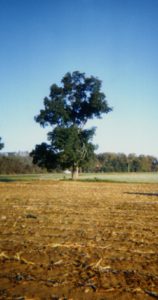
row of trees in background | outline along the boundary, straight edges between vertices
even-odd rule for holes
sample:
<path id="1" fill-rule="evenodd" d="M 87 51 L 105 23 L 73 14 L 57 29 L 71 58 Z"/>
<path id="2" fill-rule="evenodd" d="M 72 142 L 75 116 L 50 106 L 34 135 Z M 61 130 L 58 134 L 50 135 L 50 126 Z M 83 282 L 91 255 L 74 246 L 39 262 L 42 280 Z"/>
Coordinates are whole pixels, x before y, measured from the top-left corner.
<path id="1" fill-rule="evenodd" d="M 13 155 L 6 156 L 6 153 L 5 155 L 1 154 L 0 159 L 0 174 L 26 174 L 37 173 L 46 172 L 46 170 L 44 169 L 42 169 L 32 163 L 32 159 L 29 155 L 24 157 L 17 154 L 15 156 Z"/>
<path id="2" fill-rule="evenodd" d="M 134 154 L 127 155 L 120 153 L 104 153 L 100 154 L 95 154 L 92 160 L 83 166 L 82 172 L 158 172 L 158 159 L 152 156 L 146 155 L 140 155 L 138 156 Z M 0 159 L 0 174 L 19 174 L 44 173 L 48 171 L 44 168 L 41 168 L 34 164 L 33 164 L 32 159 L 28 153 L 25 157 L 17 153 L 14 155 L 8 155 L 8 156 L 1 154 Z M 53 168 L 48 172 L 61 172 L 64 170 L 60 168 Z"/>
<path id="3" fill-rule="evenodd" d="M 122 153 L 104 153 L 96 155 L 95 162 L 92 163 L 88 171 L 95 172 L 154 172 L 158 171 L 158 159 L 155 157 L 148 155 L 142 155 L 136 156 L 138 155 L 132 154 L 126 155 Z"/>
<path id="4" fill-rule="evenodd" d="M 11 154 L 5 153 L 1 153 L 0 158 L 0 174 L 21 174 L 36 173 L 40 173 L 46 171 L 44 170 L 33 164 L 32 159 L 29 155 L 29 153 L 24 156 L 17 153 L 9 153 Z M 4 142 L 3 144 L 2 139 L 0 136 L 0 150 L 4 148 Z"/>

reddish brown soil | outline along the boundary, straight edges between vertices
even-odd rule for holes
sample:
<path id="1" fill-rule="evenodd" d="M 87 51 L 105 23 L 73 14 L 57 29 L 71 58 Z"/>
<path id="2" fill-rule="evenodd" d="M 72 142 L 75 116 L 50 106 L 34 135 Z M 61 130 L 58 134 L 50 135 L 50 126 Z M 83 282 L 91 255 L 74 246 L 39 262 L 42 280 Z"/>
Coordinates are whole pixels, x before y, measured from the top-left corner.
<path id="1" fill-rule="evenodd" d="M 35 299 L 63 299 L 83 300 L 87 299 L 108 300 L 114 299 L 119 300 L 141 300 L 158 298 L 158 184 L 133 184 L 66 182 L 39 181 L 33 182 L 0 183 L 0 299 L 28 300 Z"/>

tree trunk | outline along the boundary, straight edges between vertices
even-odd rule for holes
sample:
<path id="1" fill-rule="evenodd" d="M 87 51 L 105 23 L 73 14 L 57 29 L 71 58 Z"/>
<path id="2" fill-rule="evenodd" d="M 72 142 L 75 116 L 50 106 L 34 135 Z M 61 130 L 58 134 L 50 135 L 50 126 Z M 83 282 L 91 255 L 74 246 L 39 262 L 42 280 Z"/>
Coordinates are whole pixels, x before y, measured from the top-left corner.
<path id="1" fill-rule="evenodd" d="M 73 166 L 72 171 L 72 180 L 77 180 L 78 178 L 79 173 L 78 170 L 78 166 Z"/>

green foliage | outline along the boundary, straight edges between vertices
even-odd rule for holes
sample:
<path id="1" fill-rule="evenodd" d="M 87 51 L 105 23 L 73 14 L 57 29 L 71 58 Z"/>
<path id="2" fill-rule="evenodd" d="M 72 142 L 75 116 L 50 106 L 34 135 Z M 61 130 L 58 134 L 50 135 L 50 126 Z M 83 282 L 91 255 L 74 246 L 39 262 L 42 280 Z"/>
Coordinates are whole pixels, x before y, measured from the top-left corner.
<path id="1" fill-rule="evenodd" d="M 1 142 L 2 140 L 2 138 L 0 136 L 0 151 L 4 146 L 5 145 Z"/>
<path id="2" fill-rule="evenodd" d="M 24 157 L 16 156 L 14 157 L 0 156 L 0 174 L 21 174 L 36 173 L 40 173 L 42 170 L 38 167 L 34 165 L 33 166 L 32 159 L 29 157 Z"/>
<path id="3" fill-rule="evenodd" d="M 135 154 L 131 154 L 127 155 L 120 153 L 103 153 L 97 155 L 96 158 L 95 162 L 91 171 L 104 172 L 154 172 L 158 171 L 158 159 L 152 156 L 146 155 L 148 156 L 142 155 L 136 156 Z"/>
<path id="4" fill-rule="evenodd" d="M 57 158 L 57 154 L 52 151 L 51 146 L 45 143 L 43 143 L 39 145 L 36 145 L 34 150 L 30 153 L 30 156 L 33 157 L 33 163 L 38 165 L 41 168 L 45 168 L 50 171 L 56 169 L 58 166 Z"/>
<path id="5" fill-rule="evenodd" d="M 91 142 L 95 132 L 95 128 L 88 129 L 84 129 L 84 126 L 88 120 L 96 117 L 100 118 L 103 113 L 107 113 L 112 110 L 108 105 L 105 94 L 101 92 L 101 81 L 94 77 L 86 77 L 84 73 L 76 72 L 66 74 L 61 81 L 61 85 L 60 87 L 55 84 L 52 85 L 50 89 L 50 96 L 44 98 L 44 109 L 40 110 L 40 114 L 34 118 L 40 125 L 44 127 L 49 125 L 52 126 L 52 131 L 48 133 L 48 137 L 49 145 L 44 143 L 36 146 L 35 150 L 32 151 L 31 155 L 33 158 L 33 162 L 40 166 L 44 166 L 48 169 L 52 169 L 53 167 L 70 168 L 74 169 L 86 165 L 94 155 L 95 146 Z"/>
<path id="6" fill-rule="evenodd" d="M 49 132 L 48 139 L 50 140 L 53 151 L 52 151 L 56 156 L 59 166 L 60 165 L 64 168 L 68 168 L 72 167 L 75 164 L 81 167 L 83 163 L 91 157 L 94 151 L 95 147 L 90 141 L 94 133 L 95 129 L 93 128 L 89 130 L 82 130 L 80 129 L 76 126 L 72 126 L 68 128 L 60 127 L 56 127 L 50 134 Z"/>
<path id="7" fill-rule="evenodd" d="M 102 113 L 109 113 L 112 109 L 107 105 L 106 97 L 104 93 L 100 92 L 101 86 L 101 81 L 94 77 L 93 76 L 86 78 L 84 73 L 76 72 L 66 74 L 61 81 L 62 85 L 63 86 L 59 87 L 55 84 L 52 85 L 50 89 L 50 93 L 49 97 L 44 97 L 44 109 L 40 110 L 40 114 L 34 119 L 38 122 L 43 126 L 50 125 L 61 126 L 66 127 L 70 127 L 75 124 L 82 127 L 88 120 L 94 117 L 99 117 L 100 119 Z"/>

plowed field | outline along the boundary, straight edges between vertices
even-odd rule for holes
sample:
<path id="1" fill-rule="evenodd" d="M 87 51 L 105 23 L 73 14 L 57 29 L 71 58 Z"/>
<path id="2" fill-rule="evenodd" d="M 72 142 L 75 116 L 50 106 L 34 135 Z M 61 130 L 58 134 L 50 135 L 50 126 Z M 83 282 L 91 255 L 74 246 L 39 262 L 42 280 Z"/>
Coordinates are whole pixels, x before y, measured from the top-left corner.
<path id="1" fill-rule="evenodd" d="M 109 300 L 114 299 L 119 300 L 138 299 L 142 300 L 158 298 L 158 184 L 140 184 L 75 182 L 45 181 L 0 183 L 0 299 L 29 300 L 34 299 L 61 299 L 82 300 L 86 299 Z"/>

